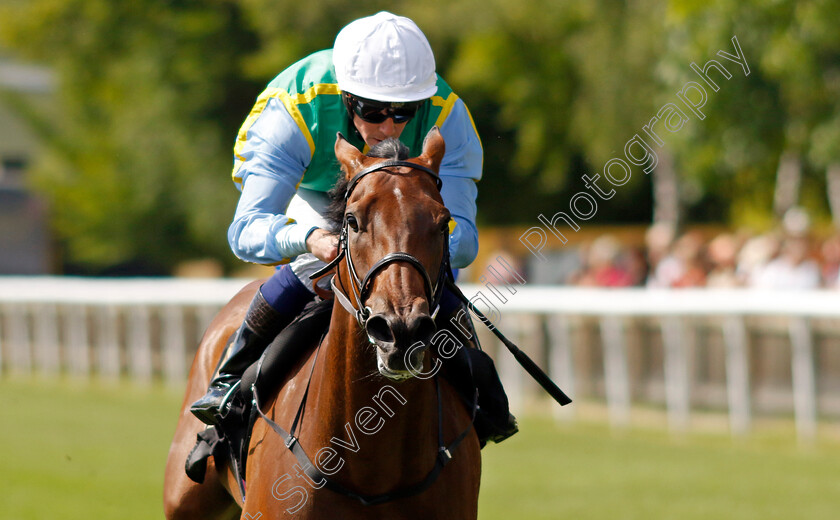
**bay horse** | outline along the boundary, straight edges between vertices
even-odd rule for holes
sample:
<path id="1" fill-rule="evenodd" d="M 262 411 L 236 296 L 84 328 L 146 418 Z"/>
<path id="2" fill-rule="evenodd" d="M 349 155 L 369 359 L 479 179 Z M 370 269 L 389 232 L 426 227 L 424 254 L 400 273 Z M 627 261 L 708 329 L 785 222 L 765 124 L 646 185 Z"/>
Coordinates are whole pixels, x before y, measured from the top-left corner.
<path id="1" fill-rule="evenodd" d="M 339 254 L 332 286 L 341 305 L 333 305 L 329 329 L 318 347 L 296 364 L 275 396 L 260 396 L 264 416 L 287 430 L 301 410 L 305 410 L 292 441 L 330 482 L 313 477 L 266 420 L 257 419 L 250 442 L 244 501 L 232 471 L 209 460 L 203 485 L 188 480 L 183 463 L 204 425 L 189 413 L 190 404 L 203 394 L 227 339 L 237 329 L 260 282 L 251 283 L 231 300 L 209 326 L 196 354 L 166 468 L 164 499 L 166 519 L 292 518 L 389 519 L 476 519 L 481 466 L 479 439 L 471 425 L 472 413 L 447 381 L 413 376 L 432 371 L 427 348 L 435 328 L 432 318 L 443 280 L 435 280 L 427 273 L 443 273 L 447 256 L 450 215 L 441 198 L 438 170 L 446 147 L 437 127 L 428 133 L 420 157 L 405 160 L 366 157 L 339 135 L 334 149 L 345 176 L 346 194 Z M 365 506 L 363 497 L 387 496 L 392 500 Z"/>

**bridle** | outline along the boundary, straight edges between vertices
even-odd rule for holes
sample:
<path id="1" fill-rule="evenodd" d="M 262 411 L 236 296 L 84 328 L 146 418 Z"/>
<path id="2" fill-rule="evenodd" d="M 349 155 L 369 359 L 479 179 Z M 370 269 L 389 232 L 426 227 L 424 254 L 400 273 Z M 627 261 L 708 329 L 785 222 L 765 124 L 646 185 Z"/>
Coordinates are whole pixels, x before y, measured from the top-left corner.
<path id="1" fill-rule="evenodd" d="M 353 262 L 348 238 L 349 232 L 349 220 L 345 217 L 339 234 L 338 255 L 328 264 L 310 277 L 314 279 L 319 278 L 337 266 L 341 260 L 346 258 L 350 281 L 350 286 L 355 304 L 349 298 L 338 270 L 330 283 L 336 299 L 350 314 L 354 315 L 362 330 L 371 315 L 371 309 L 364 304 L 370 294 L 375 276 L 390 264 L 398 262 L 408 263 L 419 272 L 424 282 L 425 291 L 433 320 L 437 313 L 441 297 L 449 271 L 449 260 L 448 233 L 444 233 L 444 241 L 443 256 L 435 283 L 420 260 L 406 252 L 393 252 L 386 255 L 375 263 L 361 279 L 358 274 Z M 397 160 L 385 160 L 359 171 L 349 182 L 344 198 L 346 204 L 358 183 L 367 175 L 379 171 L 395 174 L 387 168 L 406 167 L 421 171 L 431 176 L 435 181 L 439 192 L 442 186 L 442 181 L 437 173 L 426 167 L 412 162 Z"/>

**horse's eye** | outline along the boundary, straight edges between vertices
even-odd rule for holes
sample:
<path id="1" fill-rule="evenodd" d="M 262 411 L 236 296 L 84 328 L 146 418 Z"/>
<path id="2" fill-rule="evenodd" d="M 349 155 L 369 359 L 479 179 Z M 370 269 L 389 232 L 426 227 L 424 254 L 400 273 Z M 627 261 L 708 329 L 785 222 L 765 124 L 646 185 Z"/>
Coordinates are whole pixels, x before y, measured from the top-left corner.
<path id="1" fill-rule="evenodd" d="M 450 230 L 450 224 L 451 220 L 452 219 L 448 220 L 441 226 L 440 231 L 443 235 L 449 234 Z"/>
<path id="2" fill-rule="evenodd" d="M 358 223 L 354 215 L 348 213 L 345 217 L 347 225 L 354 231 L 357 232 L 359 228 Z"/>

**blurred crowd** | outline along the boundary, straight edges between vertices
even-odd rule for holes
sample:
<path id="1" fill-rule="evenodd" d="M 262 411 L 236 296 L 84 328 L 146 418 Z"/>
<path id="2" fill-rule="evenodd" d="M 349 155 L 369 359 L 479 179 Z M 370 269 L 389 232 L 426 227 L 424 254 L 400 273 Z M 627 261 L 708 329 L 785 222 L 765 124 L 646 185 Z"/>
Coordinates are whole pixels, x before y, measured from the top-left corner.
<path id="1" fill-rule="evenodd" d="M 759 234 L 744 232 L 724 232 L 708 238 L 698 231 L 690 231 L 678 236 L 667 226 L 653 226 L 647 230 L 644 247 L 624 245 L 611 235 L 604 235 L 579 249 L 579 267 L 565 280 L 568 285 L 603 287 L 645 286 L 655 288 L 715 287 L 722 288 L 747 287 L 771 289 L 796 289 L 839 288 L 838 275 L 840 268 L 840 233 L 825 239 L 813 239 L 802 225 L 787 224 L 782 231 Z"/>

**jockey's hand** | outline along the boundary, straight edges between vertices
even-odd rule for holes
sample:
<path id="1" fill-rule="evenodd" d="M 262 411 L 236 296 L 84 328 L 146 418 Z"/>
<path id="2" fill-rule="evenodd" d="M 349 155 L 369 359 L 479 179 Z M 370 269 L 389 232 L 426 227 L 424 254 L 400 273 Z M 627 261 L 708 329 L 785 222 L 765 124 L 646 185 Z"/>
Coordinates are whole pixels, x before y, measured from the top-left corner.
<path id="1" fill-rule="evenodd" d="M 327 264 L 334 259 L 338 253 L 338 235 L 323 229 L 319 228 L 313 231 L 306 239 L 306 244 L 308 251 L 315 255 L 319 259 Z"/>

